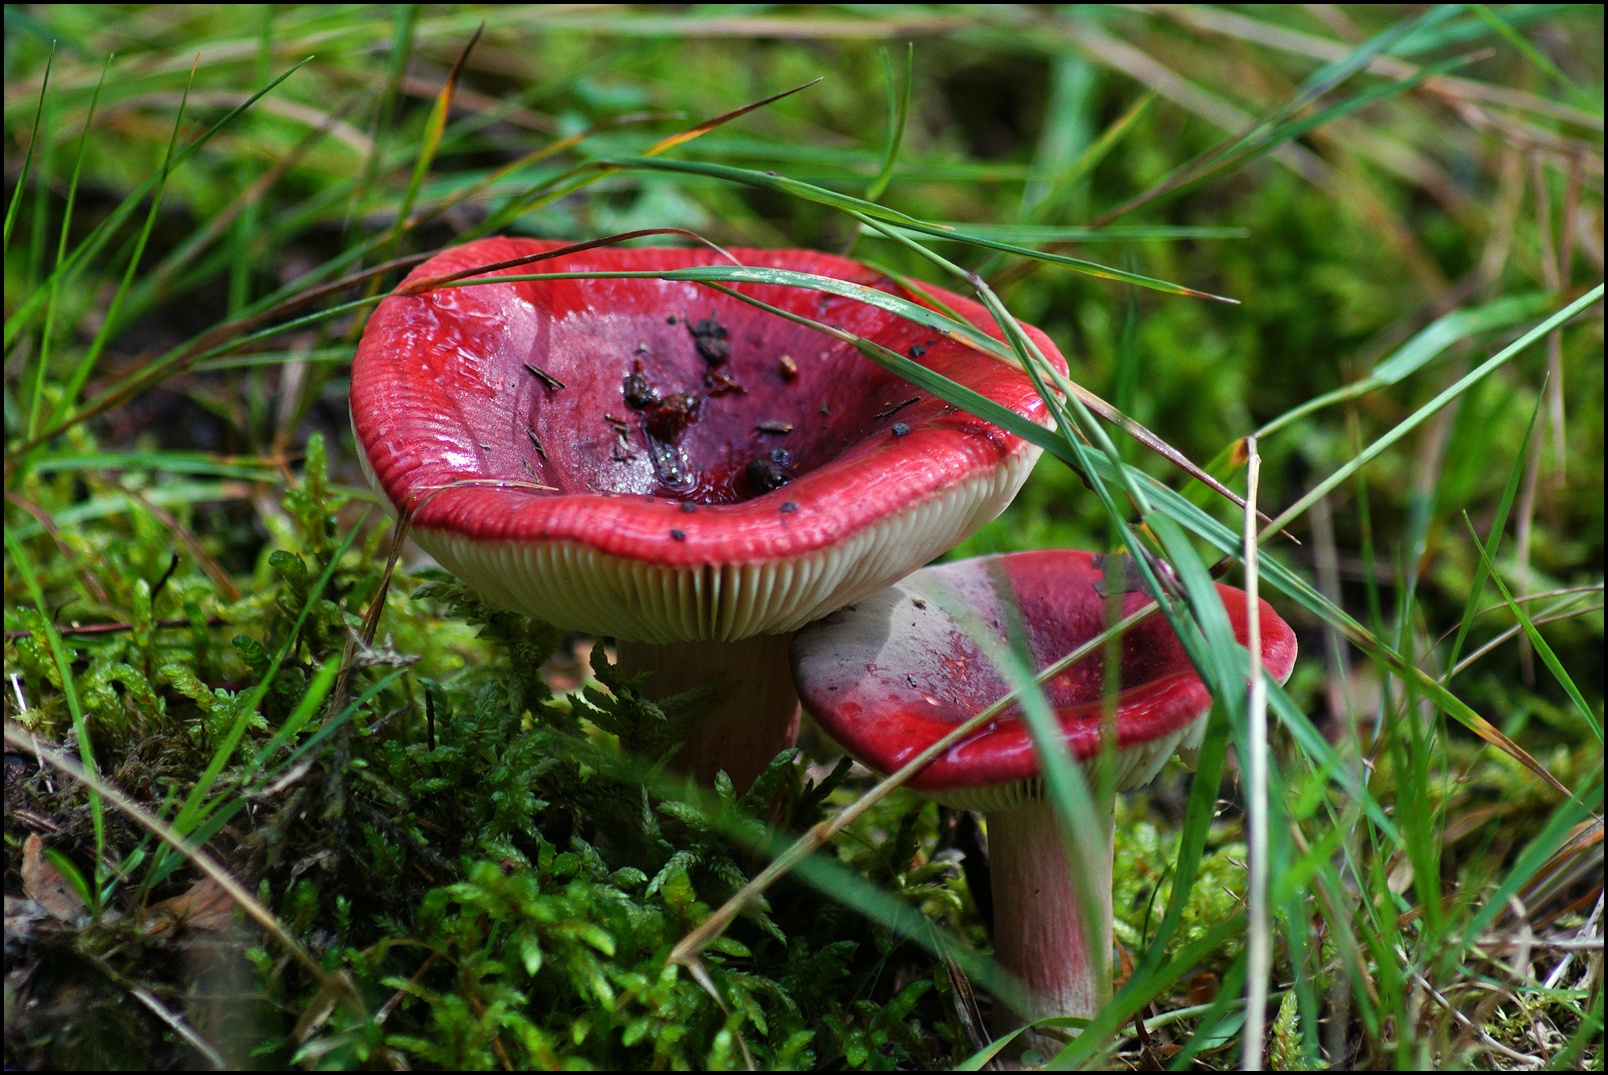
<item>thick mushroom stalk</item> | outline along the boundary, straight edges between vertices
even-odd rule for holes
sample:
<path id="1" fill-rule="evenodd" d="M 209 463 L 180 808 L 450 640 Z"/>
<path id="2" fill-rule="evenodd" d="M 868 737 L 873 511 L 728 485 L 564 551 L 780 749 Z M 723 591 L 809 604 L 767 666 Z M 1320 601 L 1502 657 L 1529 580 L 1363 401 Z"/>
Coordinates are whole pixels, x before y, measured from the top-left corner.
<path id="1" fill-rule="evenodd" d="M 889 773 L 1010 690 L 969 629 L 973 623 L 1003 639 L 1009 612 L 1019 619 L 1037 667 L 1044 668 L 1105 630 L 1107 613 L 1103 557 L 1070 550 L 1048 550 L 963 561 L 919 570 L 885 591 L 799 631 L 793 645 L 794 680 L 805 708 L 823 732 L 872 769 Z M 1012 709 L 934 759 L 908 786 L 946 805 L 987 814 L 997 959 L 1030 989 L 1033 999 L 1019 1012 L 1001 1012 L 999 1031 L 1050 1015 L 1093 1017 L 1109 994 L 1110 976 L 1097 976 L 1093 951 L 1111 952 L 1111 805 L 1097 807 L 1095 852 L 1082 861 L 1069 861 L 1051 806 L 1044 799 L 1037 751 L 1019 711 Z M 1147 784 L 1174 753 L 1198 748 L 1212 701 L 1171 628 L 1155 616 L 1123 636 L 1115 712 L 1115 790 L 1127 790 Z M 1101 752 L 1104 729 L 1104 654 L 1096 654 L 1049 680 L 1044 689 L 1071 755 L 1085 761 Z M 1297 645 L 1289 628 L 1264 601 L 1259 607 L 1263 665 L 1282 682 L 1293 668 Z M 1249 610 L 1244 592 L 1220 585 L 1217 590 L 1240 642 L 1246 642 Z M 1091 917 L 1085 918 L 1077 896 L 1076 871 L 1098 897 Z M 1123 616 L 1149 602 L 1141 591 L 1123 594 Z"/>
<path id="2" fill-rule="evenodd" d="M 1071 863 L 1050 803 L 1034 802 L 1016 809 L 988 812 L 987 827 L 990 878 L 995 894 L 1010 894 L 1010 898 L 996 899 L 993 931 L 996 960 L 1028 988 L 1031 1009 L 1016 1014 L 1024 1023 L 1052 1015 L 1093 1016 L 1109 997 L 1109 976 L 1103 981 L 1096 976 L 1095 951 L 1112 951 L 1111 873 L 1113 848 L 1112 818 L 1108 813 L 1094 843 L 1099 850 L 1090 862 Z M 1085 925 L 1073 873 L 1081 872 L 1100 901 L 1097 916 Z M 997 1019 L 998 1029 L 1010 1029 L 1011 1018 Z"/>
<path id="3" fill-rule="evenodd" d="M 747 788 L 777 754 L 796 743 L 800 716 L 799 702 L 793 687 L 788 654 L 792 635 L 760 635 L 733 642 L 688 642 L 659 645 L 617 642 L 617 665 L 623 674 L 652 673 L 648 691 L 659 699 L 719 680 L 724 690 L 712 711 L 690 732 L 677 759 L 681 767 L 707 785 L 724 769 L 738 788 Z"/>
<path id="4" fill-rule="evenodd" d="M 915 388 L 866 359 L 853 345 L 694 283 L 647 278 L 653 273 L 727 262 L 710 250 L 600 248 L 486 274 L 487 282 L 390 296 L 370 318 L 352 368 L 353 429 L 373 482 L 395 509 L 411 512 L 413 540 L 491 602 L 564 628 L 617 639 L 624 671 L 653 671 L 646 692 L 657 698 L 721 677 L 727 700 L 689 742 L 683 764 L 707 779 L 723 768 L 742 786 L 796 735 L 797 715 L 782 655 L 792 631 L 872 593 L 960 542 L 1010 503 L 1038 455 L 1028 443 Z M 1044 404 L 1019 370 L 867 303 L 805 288 L 743 284 L 744 294 L 897 350 L 1033 421 L 1048 422 Z M 894 283 L 855 262 L 809 251 L 736 249 L 729 253 L 748 266 L 785 268 L 897 293 Z M 453 249 L 416 268 L 407 283 L 554 250 L 559 244 L 494 238 Z M 500 276 L 526 272 L 641 273 L 645 276 L 507 282 Z M 940 292 L 943 303 L 997 336 L 986 310 L 959 296 Z M 1048 338 L 1028 329 L 1050 360 L 1064 366 Z"/>

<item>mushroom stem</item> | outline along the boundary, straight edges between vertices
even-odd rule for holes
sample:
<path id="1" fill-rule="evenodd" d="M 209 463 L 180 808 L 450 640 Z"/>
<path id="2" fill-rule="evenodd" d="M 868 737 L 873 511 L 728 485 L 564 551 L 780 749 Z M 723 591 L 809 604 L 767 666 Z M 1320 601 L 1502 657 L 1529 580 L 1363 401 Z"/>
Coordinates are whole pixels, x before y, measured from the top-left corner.
<path id="1" fill-rule="evenodd" d="M 1012 1012 L 1002 1006 L 995 1017 L 996 1035 L 1046 1016 L 1093 1017 L 1109 997 L 1110 975 L 1097 973 L 1089 945 L 1100 945 L 1105 954 L 1112 951 L 1111 873 L 1112 867 L 1112 814 L 1106 811 L 1098 861 L 1082 865 L 1099 900 L 1097 920 L 1084 924 L 1065 844 L 1059 833 L 1052 804 L 1043 801 L 1018 809 L 987 814 L 989 863 L 994 907 L 995 959 L 1018 977 L 1033 995 L 1032 1011 Z"/>
<path id="2" fill-rule="evenodd" d="M 799 702 L 793 686 L 789 658 L 790 634 L 756 636 L 731 642 L 698 641 L 658 645 L 620 641 L 617 645 L 617 663 L 622 674 L 653 673 L 644 690 L 650 698 L 660 699 L 721 679 L 724 693 L 713 710 L 689 734 L 676 763 L 707 786 L 721 769 L 727 772 L 739 793 L 745 791 L 779 752 L 796 744 L 799 726 Z"/>

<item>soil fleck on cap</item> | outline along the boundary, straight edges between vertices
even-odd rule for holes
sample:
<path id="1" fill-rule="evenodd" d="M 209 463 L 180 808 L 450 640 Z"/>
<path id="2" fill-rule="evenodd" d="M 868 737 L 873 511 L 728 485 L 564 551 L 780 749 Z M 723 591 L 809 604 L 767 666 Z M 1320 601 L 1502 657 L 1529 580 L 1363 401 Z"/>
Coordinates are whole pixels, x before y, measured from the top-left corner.
<path id="1" fill-rule="evenodd" d="M 730 348 L 727 329 L 712 317 L 703 319 L 691 325 L 690 330 L 694 338 L 695 345 L 701 357 L 712 366 L 724 365 L 730 357 Z"/>

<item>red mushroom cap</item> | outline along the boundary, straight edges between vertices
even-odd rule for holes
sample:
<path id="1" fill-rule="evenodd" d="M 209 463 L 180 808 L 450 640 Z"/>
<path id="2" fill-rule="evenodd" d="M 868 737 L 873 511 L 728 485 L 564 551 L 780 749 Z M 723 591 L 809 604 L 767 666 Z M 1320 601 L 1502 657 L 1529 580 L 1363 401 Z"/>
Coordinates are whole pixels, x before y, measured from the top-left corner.
<path id="1" fill-rule="evenodd" d="M 917 571 L 887 590 L 802 629 L 792 642 L 795 682 L 800 698 L 820 729 L 856 758 L 882 773 L 892 772 L 955 727 L 1007 693 L 1010 688 L 976 641 L 944 608 L 965 609 L 983 629 L 1005 636 L 1008 594 L 1013 594 L 1037 668 L 1045 667 L 1106 629 L 1104 558 L 1077 550 L 1043 550 L 959 561 Z M 1196 746 L 1212 701 L 1171 627 L 1157 615 L 1123 636 L 1117 715 L 1118 789 L 1147 783 L 1180 745 Z M 978 809 L 1007 808 L 1035 798 L 1039 767 L 1030 730 L 1015 707 L 936 758 L 909 785 L 950 805 Z M 1073 756 L 1085 760 L 1100 751 L 1104 656 L 1095 653 L 1043 685 Z M 1290 675 L 1296 656 L 1296 636 L 1265 602 L 1260 602 L 1262 661 L 1281 682 Z M 1221 598 L 1240 643 L 1247 640 L 1246 594 L 1219 584 Z M 1137 590 L 1123 594 L 1124 616 L 1149 602 L 1148 594 Z"/>
<path id="2" fill-rule="evenodd" d="M 386 298 L 369 321 L 351 369 L 351 408 L 356 439 L 375 485 L 396 508 L 415 510 L 412 535 L 423 548 L 494 601 L 565 627 L 645 642 L 733 639 L 787 631 L 878 589 L 957 543 L 1008 505 L 1038 455 L 1029 444 L 894 377 L 842 342 L 696 284 L 648 279 L 589 279 L 477 285 Z M 1013 367 L 863 302 L 798 288 L 742 284 L 744 293 L 882 343 L 1042 424 L 1048 413 L 1027 378 Z M 725 262 L 721 255 L 703 248 L 600 248 L 503 272 L 654 271 Z M 837 277 L 905 295 L 886 278 L 852 261 L 806 250 L 735 250 L 738 261 Z M 450 250 L 415 269 L 409 281 L 529 255 L 562 244 L 491 238 Z M 932 288 L 975 325 L 998 337 L 994 322 L 978 303 Z M 1029 328 L 1049 359 L 1066 368 L 1049 339 Z"/>

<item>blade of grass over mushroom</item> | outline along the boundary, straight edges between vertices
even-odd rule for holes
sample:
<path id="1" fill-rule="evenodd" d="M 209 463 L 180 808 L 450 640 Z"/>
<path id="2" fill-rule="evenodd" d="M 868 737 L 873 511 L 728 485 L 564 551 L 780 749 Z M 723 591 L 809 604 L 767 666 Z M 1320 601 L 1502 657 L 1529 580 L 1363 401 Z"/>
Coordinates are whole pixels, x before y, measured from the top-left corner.
<path id="1" fill-rule="evenodd" d="M 1325 479 L 1278 516 L 1261 534 L 1263 540 L 1303 513 L 1316 501 L 1327 494 L 1448 403 L 1552 330 L 1562 326 L 1577 314 L 1600 299 L 1604 292 L 1604 285 L 1600 284 L 1545 320 L 1440 393 L 1405 420 L 1368 446 L 1355 458 Z"/>
<path id="2" fill-rule="evenodd" d="M 736 263 L 734 258 L 721 247 L 690 230 L 678 228 L 649 228 L 616 234 L 522 256 L 419 279 L 399 290 L 400 294 L 415 295 L 440 287 L 526 282 L 561 279 L 595 279 L 616 278 L 631 279 L 680 278 L 666 273 L 680 273 L 688 270 L 650 271 L 626 270 L 611 273 L 586 271 L 562 273 L 518 275 L 508 274 L 493 276 L 487 274 L 501 273 L 506 269 L 535 263 L 653 235 L 678 235 L 702 243 Z M 760 269 L 756 271 L 784 271 Z"/>
<path id="3" fill-rule="evenodd" d="M 1247 704 L 1249 748 L 1246 759 L 1246 819 L 1248 858 L 1247 889 L 1246 1014 L 1242 1038 L 1241 1067 L 1245 1070 L 1259 1070 L 1262 1064 L 1266 1008 L 1272 970 L 1272 924 L 1270 918 L 1268 743 L 1266 678 L 1263 671 L 1259 606 L 1259 581 L 1255 507 L 1259 489 L 1261 459 L 1253 436 L 1248 442 L 1247 509 L 1244 514 L 1244 565 L 1248 631 L 1246 649 L 1251 661 Z"/>
<path id="4" fill-rule="evenodd" d="M 480 274 L 568 254 L 649 234 L 693 234 L 679 229 L 651 229 L 588 242 L 434 278 L 416 281 L 406 293 L 413 294 L 439 287 L 457 287 L 499 283 L 564 279 L 658 279 L 706 283 L 749 283 L 799 287 L 855 299 L 930 329 L 956 342 L 1013 365 L 1016 358 L 1007 347 L 964 320 L 953 319 L 940 312 L 897 295 L 843 279 L 778 268 L 735 265 L 696 266 L 674 270 L 563 273 L 507 275 L 479 279 Z"/>
<path id="5" fill-rule="evenodd" d="M 1455 668 L 1484 593 L 1489 564 L 1494 560 L 1529 457 L 1530 445 L 1545 397 L 1545 384 L 1539 393 L 1506 483 L 1473 579 L 1460 623 L 1446 661 L 1448 681 Z"/>
<path id="6" fill-rule="evenodd" d="M 939 332 L 954 341 L 1018 366 L 1020 359 L 1003 344 L 967 322 L 886 292 L 840 279 L 765 267 L 698 266 L 680 270 L 606 273 L 591 271 L 570 273 L 508 274 L 482 280 L 479 275 L 648 234 L 691 234 L 678 229 L 651 229 L 602 239 L 414 282 L 407 291 L 412 294 L 438 287 L 453 287 L 492 283 L 531 282 L 565 279 L 646 278 L 712 283 L 757 283 L 804 287 L 857 299 Z M 1096 413 L 1115 424 L 1133 438 L 1204 483 L 1239 506 L 1244 506 L 1241 498 L 1143 426 L 1122 414 L 1100 397 L 1045 366 L 1061 390 L 1074 394 Z M 732 290 L 733 295 L 777 314 L 792 316 Z M 917 364 L 901 358 L 900 371 Z M 820 328 L 817 322 L 804 322 Z"/>
<path id="7" fill-rule="evenodd" d="M 1599 741 L 1603 738 L 1601 728 L 1594 713 L 1552 649 L 1545 640 L 1522 605 L 1516 601 L 1496 570 L 1487 551 L 1481 544 L 1472 523 L 1464 511 L 1464 521 L 1481 559 L 1482 573 L 1494 583 L 1508 607 L 1520 624 L 1535 651 L 1542 659 Z"/>
<path id="8" fill-rule="evenodd" d="M 1100 481 L 1078 437 L 1074 435 L 1057 401 L 1037 375 L 1047 363 L 1015 320 L 980 279 L 972 274 L 969 278 L 1010 339 L 1021 363 L 1061 423 L 1065 442 L 1077 460 L 1076 467 L 1091 479 L 1091 484 L 1116 526 L 1123 532 L 1151 592 L 1173 626 L 1195 666 L 1219 700 L 1228 697 L 1231 708 L 1236 698 L 1231 671 L 1236 664 L 1243 666 L 1243 650 L 1238 647 L 1216 591 L 1203 566 L 1172 521 L 1155 515 L 1152 528 L 1160 531 L 1176 568 L 1183 577 L 1191 599 L 1191 612 L 1200 624 L 1186 620 L 1173 610 L 1160 583 L 1125 520 Z M 1136 509 L 1147 518 L 1153 514 L 1145 497 L 1127 478 L 1126 469 L 1111 444 L 1073 394 L 1068 398 L 1080 412 L 1078 423 L 1101 445 L 1110 468 L 1117 473 Z M 861 350 L 871 356 L 871 349 L 862 345 Z M 1061 803 L 1073 796 L 1063 793 Z"/>
<path id="9" fill-rule="evenodd" d="M 4 540 L 9 552 L 7 559 L 16 568 L 37 611 L 40 631 L 44 634 L 50 655 L 58 673 L 84 767 L 92 774 L 99 774 L 92 739 L 74 677 L 72 662 L 50 615 L 39 580 L 16 527 L 5 526 Z M 95 842 L 96 882 L 98 887 L 100 866 L 105 857 L 105 832 L 104 817 L 99 792 L 91 788 L 89 799 Z M 10 733 L 10 720 L 6 730 Z"/>
<path id="10" fill-rule="evenodd" d="M 1018 705 L 1027 723 L 1047 795 L 1056 815 L 1084 932 L 1082 946 L 1090 961 L 1089 978 L 1098 983 L 1109 983 L 1109 954 L 1103 950 L 1102 929 L 1089 930 L 1108 916 L 1101 909 L 1110 892 L 1096 891 L 1095 879 L 1105 877 L 1109 886 L 1105 837 L 1111 823 L 1112 805 L 1099 802 L 1068 749 L 1059 722 L 1042 689 L 1021 619 L 1021 610 L 1008 574 L 994 562 L 988 578 L 999 597 L 1006 624 L 1006 638 L 1001 640 L 952 595 L 940 594 L 939 601 L 947 614 L 979 648 L 1018 698 Z M 1096 763 L 1109 765 L 1112 759 L 1109 751 L 1103 751 Z"/>
<path id="11" fill-rule="evenodd" d="M 1375 365 L 1368 375 L 1351 384 L 1316 397 L 1265 424 L 1255 435 L 1261 439 L 1321 409 L 1400 382 L 1422 368 L 1454 344 L 1477 334 L 1503 328 L 1544 312 L 1553 302 L 1553 296 L 1545 291 L 1524 295 L 1508 296 L 1484 305 L 1457 310 L 1436 319 L 1389 356 Z"/>
<path id="12" fill-rule="evenodd" d="M 1018 367 L 1029 373 L 1048 406 L 1055 412 L 1059 402 L 1038 383 L 1040 375 L 1048 375 L 1062 393 L 1077 400 L 1120 428 L 1130 436 L 1242 508 L 1245 504 L 1238 496 L 1204 472 L 1180 452 L 1098 396 L 1072 381 L 1044 359 L 979 274 L 969 272 L 928 250 L 909 237 L 898 234 L 898 230 L 855 212 L 858 220 L 900 243 L 947 272 L 967 282 L 985 303 L 1008 339 Z M 1069 442 L 1076 451 L 1075 440 Z"/>
<path id="13" fill-rule="evenodd" d="M 3 245 L 0 245 L 0 254 L 9 253 L 9 243 L 20 205 L 23 192 L 26 188 L 36 150 L 49 87 L 50 76 L 55 57 L 55 46 L 53 41 L 46 62 L 28 143 L 7 210 L 4 223 Z"/>
<path id="14" fill-rule="evenodd" d="M 714 279 L 717 267 L 699 267 L 700 276 L 688 278 L 781 317 L 814 328 L 856 347 L 861 353 L 911 383 L 1054 454 L 1082 473 L 1075 445 L 980 394 L 880 345 L 835 327 L 784 310 L 723 285 Z M 1044 363 L 1036 364 L 1029 358 L 1029 367 L 1053 374 L 1071 396 L 1090 405 L 1145 445 L 1193 475 L 1200 469 L 1147 430 L 1123 416 L 1102 399 L 1060 376 Z M 1243 499 L 1207 475 L 1205 480 L 1235 504 L 1243 508 Z M 570 273 L 523 277 L 500 277 L 501 280 L 566 278 Z M 584 273 L 575 275 L 594 277 L 625 274 Z M 670 273 L 643 274 L 658 278 L 672 278 Z M 815 287 L 814 283 L 798 279 L 798 286 Z M 964 322 L 954 322 L 954 326 L 965 332 Z M 919 323 L 928 324 L 927 319 L 911 317 Z M 1022 360 L 1013 354 L 1019 369 Z M 992 346 L 987 353 L 998 355 Z M 835 280 L 831 288 L 843 284 Z"/>
<path id="15" fill-rule="evenodd" d="M 904 785 L 947 749 L 971 735 L 1019 701 L 1018 693 L 1014 690 L 983 709 L 919 752 L 896 772 L 888 775 L 875 787 L 827 821 L 820 822 L 774 859 L 771 864 L 676 945 L 665 962 L 684 964 L 694 959 L 736 919 L 748 906 L 781 877 L 898 788 Z M 1111 639 L 1118 638 L 1159 611 L 1153 603 L 1138 610 L 1037 673 L 1035 681 L 1041 685 L 1100 650 Z"/>
<path id="16" fill-rule="evenodd" d="M 18 332 L 30 324 L 46 300 L 51 286 L 82 265 L 98 256 L 107 243 L 163 177 L 159 172 L 138 185 L 74 249 L 64 262 L 53 269 L 51 276 L 25 298 L 6 320 L 4 330 L 4 347 L 9 351 Z M 289 69 L 210 126 L 172 159 L 166 170 L 167 176 L 183 165 L 222 129 L 309 61 L 310 57 Z"/>
<path id="17" fill-rule="evenodd" d="M 1062 265 L 1090 276 L 1129 283 L 1167 293 L 1234 303 L 1238 300 L 1199 291 L 1184 286 L 1068 256 L 1006 243 L 961 229 L 929 223 L 877 204 L 772 172 L 762 172 L 713 163 L 650 159 L 639 157 L 601 161 L 598 166 L 656 170 L 706 176 L 770 190 L 876 219 L 925 235 L 960 239 L 972 245 Z"/>

